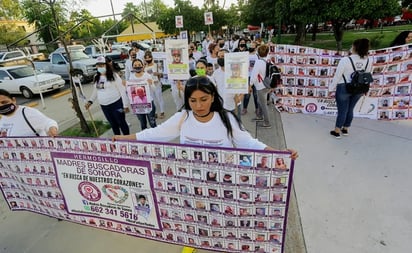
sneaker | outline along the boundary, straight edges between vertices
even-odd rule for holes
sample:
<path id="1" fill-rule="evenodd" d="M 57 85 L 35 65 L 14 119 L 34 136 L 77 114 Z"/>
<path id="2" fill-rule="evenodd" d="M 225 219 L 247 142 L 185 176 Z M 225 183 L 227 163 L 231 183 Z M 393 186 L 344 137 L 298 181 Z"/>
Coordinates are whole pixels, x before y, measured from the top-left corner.
<path id="1" fill-rule="evenodd" d="M 347 129 L 342 128 L 341 131 L 342 135 L 344 136 L 348 136 L 349 134 Z"/>
<path id="2" fill-rule="evenodd" d="M 253 121 L 263 121 L 263 118 L 261 117 L 256 117 L 254 118 L 250 119 Z"/>
<path id="3" fill-rule="evenodd" d="M 242 114 L 243 115 L 247 114 L 247 109 L 242 109 L 241 115 Z"/>
<path id="4" fill-rule="evenodd" d="M 330 133 L 331 135 L 336 137 L 338 139 L 342 138 L 341 137 L 340 133 L 338 133 L 333 130 L 334 131 L 330 131 Z"/>

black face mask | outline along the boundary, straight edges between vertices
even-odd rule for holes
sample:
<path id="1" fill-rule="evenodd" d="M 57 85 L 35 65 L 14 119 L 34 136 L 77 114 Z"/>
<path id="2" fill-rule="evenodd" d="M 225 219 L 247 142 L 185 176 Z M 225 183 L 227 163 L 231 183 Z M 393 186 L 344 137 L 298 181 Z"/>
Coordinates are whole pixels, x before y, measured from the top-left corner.
<path id="1" fill-rule="evenodd" d="M 145 60 L 147 64 L 148 62 L 148 64 L 152 63 L 153 60 L 151 59 L 149 60 Z"/>
<path id="2" fill-rule="evenodd" d="M 193 53 L 190 53 L 189 56 L 189 58 L 192 58 L 193 57 Z"/>
<path id="3" fill-rule="evenodd" d="M 16 110 L 16 105 L 11 103 L 9 104 L 5 104 L 1 106 L 0 107 L 0 114 L 3 115 L 8 115 L 12 113 Z"/>
<path id="4" fill-rule="evenodd" d="M 144 67 L 134 67 L 133 70 L 133 72 L 139 73 L 142 72 L 143 68 Z"/>
<path id="5" fill-rule="evenodd" d="M 224 66 L 224 58 L 218 58 L 217 60 L 217 64 L 222 67 Z"/>
<path id="6" fill-rule="evenodd" d="M 219 46 L 221 48 L 223 48 L 225 44 L 224 43 L 220 43 Z"/>
<path id="7" fill-rule="evenodd" d="M 255 51 L 255 48 L 249 48 L 249 52 L 251 53 Z"/>
<path id="8" fill-rule="evenodd" d="M 241 48 L 245 48 L 246 46 L 246 44 L 239 44 L 240 49 Z"/>

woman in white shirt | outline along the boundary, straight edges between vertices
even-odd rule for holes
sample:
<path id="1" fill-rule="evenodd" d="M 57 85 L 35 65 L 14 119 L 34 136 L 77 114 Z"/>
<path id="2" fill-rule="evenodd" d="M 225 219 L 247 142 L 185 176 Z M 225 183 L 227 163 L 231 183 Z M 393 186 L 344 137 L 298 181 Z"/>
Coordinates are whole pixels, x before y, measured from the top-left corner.
<path id="1" fill-rule="evenodd" d="M 130 84 L 135 85 L 132 83 L 143 84 L 148 85 L 149 90 L 145 90 L 146 103 L 151 103 L 151 111 L 148 113 L 142 113 L 137 114 L 141 126 L 141 130 L 147 129 L 147 122 L 152 128 L 156 127 L 156 109 L 155 105 L 153 101 L 155 90 L 154 82 L 151 75 L 145 72 L 143 61 L 139 59 L 135 59 L 132 64 L 132 71 L 131 75 L 129 79 L 130 83 L 126 83 L 126 86 L 129 86 Z M 147 93 L 151 93 L 148 100 Z M 139 88 L 144 89 L 140 86 Z"/>
<path id="2" fill-rule="evenodd" d="M 85 108 L 88 110 L 95 100 L 97 99 L 105 116 L 109 123 L 115 135 L 119 135 L 121 130 L 123 135 L 128 135 L 130 132 L 126 119 L 125 113 L 129 112 L 129 101 L 126 94 L 125 88 L 122 83 L 122 79 L 115 73 L 114 73 L 111 65 L 107 63 L 105 57 L 101 56 L 97 58 L 97 71 L 98 71 L 94 79 L 94 90 L 88 102 L 86 103 Z"/>
<path id="3" fill-rule="evenodd" d="M 247 148 L 261 150 L 272 150 L 274 149 L 254 138 L 246 131 L 241 123 L 234 113 L 228 111 L 223 108 L 223 100 L 219 94 L 215 85 L 208 77 L 193 77 L 186 82 L 184 94 L 184 110 L 175 114 L 165 122 L 155 128 L 147 129 L 138 133 L 125 136 L 114 136 L 112 140 L 131 140 L 152 141 L 165 142 L 170 141 L 180 136 L 180 143 L 205 146 Z M 297 152 L 292 150 L 292 158 L 297 158 Z"/>
<path id="4" fill-rule="evenodd" d="M 351 125 L 353 118 L 353 113 L 355 105 L 364 94 L 350 94 L 346 89 L 346 82 L 351 82 L 351 76 L 354 71 L 352 64 L 349 57 L 352 59 L 356 70 L 365 70 L 365 72 L 372 72 L 372 60 L 368 58 L 368 53 L 370 45 L 368 38 L 354 40 L 352 47 L 352 56 L 342 58 L 339 62 L 333 79 L 331 85 L 329 85 L 329 91 L 332 95 L 334 92 L 338 111 L 334 130 L 330 131 L 331 135 L 337 138 L 341 138 L 341 135 L 348 135 L 348 129 Z"/>
<path id="5" fill-rule="evenodd" d="M 56 121 L 48 117 L 36 109 L 34 108 L 18 105 L 15 98 L 6 90 L 0 89 L 0 121 L 1 137 L 28 136 L 49 136 L 54 137 L 58 135 L 58 125 Z"/>

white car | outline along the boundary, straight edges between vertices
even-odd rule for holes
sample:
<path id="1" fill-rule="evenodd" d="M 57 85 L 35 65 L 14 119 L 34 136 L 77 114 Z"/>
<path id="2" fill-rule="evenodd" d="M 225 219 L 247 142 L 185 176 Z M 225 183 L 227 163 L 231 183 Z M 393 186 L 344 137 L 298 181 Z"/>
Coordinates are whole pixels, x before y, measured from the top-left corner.
<path id="1" fill-rule="evenodd" d="M 12 94 L 22 94 L 26 98 L 32 98 L 34 94 L 44 93 L 62 88 L 65 84 L 65 82 L 60 75 L 53 74 L 49 73 L 42 73 L 38 72 L 36 76 L 32 67 L 27 65 L 20 65 L 16 66 L 0 67 L 0 89 L 6 90 Z"/>

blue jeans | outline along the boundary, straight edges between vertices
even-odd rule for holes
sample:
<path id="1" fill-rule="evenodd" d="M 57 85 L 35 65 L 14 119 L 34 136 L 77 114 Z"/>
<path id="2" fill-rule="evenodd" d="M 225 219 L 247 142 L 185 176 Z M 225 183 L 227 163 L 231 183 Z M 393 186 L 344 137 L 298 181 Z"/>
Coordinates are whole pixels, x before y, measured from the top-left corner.
<path id="1" fill-rule="evenodd" d="M 343 127 L 347 128 L 350 127 L 353 119 L 353 111 L 356 104 L 362 96 L 364 94 L 359 94 L 353 95 L 347 92 L 346 88 L 344 83 L 340 84 L 338 84 L 337 87 L 335 96 L 337 107 L 337 111 L 338 111 L 336 120 L 335 127 L 340 129 Z"/>
<path id="2" fill-rule="evenodd" d="M 148 121 L 151 128 L 153 128 L 157 126 L 156 123 L 156 108 L 153 100 L 152 103 L 152 109 L 150 113 L 144 114 L 137 114 L 137 116 L 140 122 L 141 128 L 141 130 L 143 130 L 147 128 L 147 123 Z"/>
<path id="3" fill-rule="evenodd" d="M 108 105 L 100 105 L 105 116 L 111 126 L 112 130 L 115 135 L 120 135 L 121 133 L 122 131 L 123 135 L 126 135 L 130 134 L 130 132 L 129 127 L 126 121 L 126 118 L 122 101 L 121 97 L 120 99 L 113 103 Z M 120 131 L 121 128 L 121 132 Z"/>
<path id="4" fill-rule="evenodd" d="M 256 89 L 254 85 L 252 87 L 252 93 L 255 106 L 255 110 L 258 110 L 258 103 Z M 243 108 L 246 109 L 247 109 L 249 102 L 251 94 L 248 93 L 244 95 L 243 100 Z"/>

